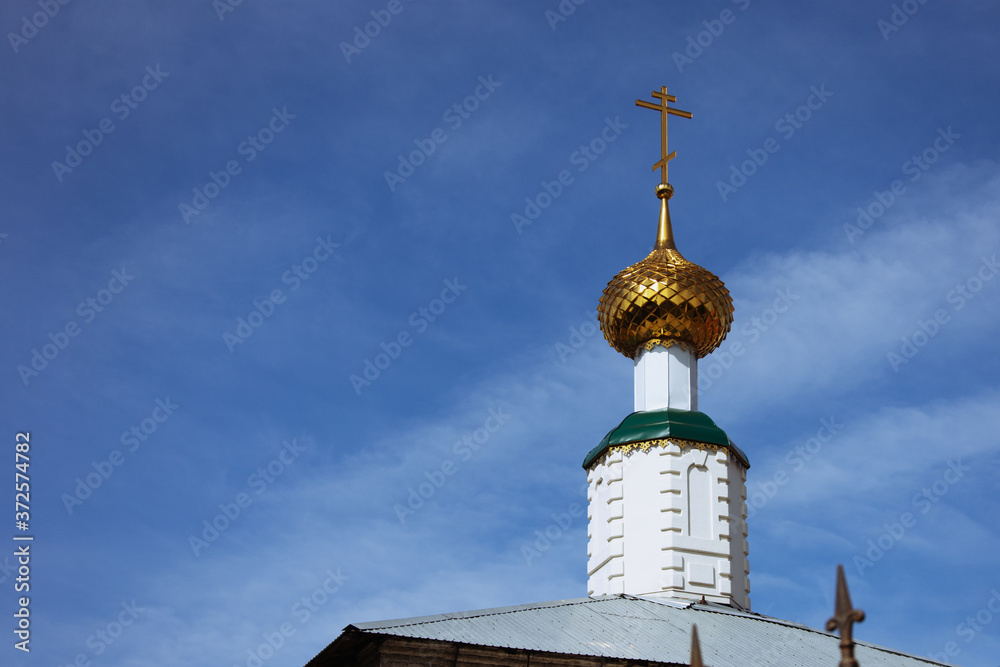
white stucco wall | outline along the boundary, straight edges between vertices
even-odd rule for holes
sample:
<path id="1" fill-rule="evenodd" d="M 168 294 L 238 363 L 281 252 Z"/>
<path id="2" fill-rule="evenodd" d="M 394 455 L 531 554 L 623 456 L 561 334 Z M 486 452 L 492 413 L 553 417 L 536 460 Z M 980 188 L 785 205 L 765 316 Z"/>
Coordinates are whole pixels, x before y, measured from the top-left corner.
<path id="1" fill-rule="evenodd" d="M 691 443 L 671 441 L 623 453 L 621 449 L 610 449 L 588 470 L 589 496 L 588 568 L 590 596 L 623 593 L 640 596 L 662 596 L 730 603 L 749 610 L 748 550 L 746 536 L 746 471 L 742 463 L 725 448 L 703 448 Z"/>

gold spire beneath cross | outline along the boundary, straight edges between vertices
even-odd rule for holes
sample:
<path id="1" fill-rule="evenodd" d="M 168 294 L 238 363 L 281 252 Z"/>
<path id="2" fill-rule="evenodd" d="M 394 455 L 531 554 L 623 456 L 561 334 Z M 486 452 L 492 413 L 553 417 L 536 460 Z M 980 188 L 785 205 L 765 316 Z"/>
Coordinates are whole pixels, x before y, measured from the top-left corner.
<path id="1" fill-rule="evenodd" d="M 652 96 L 659 100 L 659 104 L 636 99 L 636 105 L 642 107 L 659 111 L 661 115 L 661 159 L 652 166 L 653 170 L 661 167 L 662 184 L 668 183 L 668 162 L 676 156 L 676 151 L 668 153 L 668 136 L 667 127 L 668 115 L 672 114 L 689 119 L 693 117 L 692 113 L 667 106 L 671 102 L 676 102 L 676 97 L 667 93 L 667 87 L 661 86 L 660 90 L 651 92 Z"/>

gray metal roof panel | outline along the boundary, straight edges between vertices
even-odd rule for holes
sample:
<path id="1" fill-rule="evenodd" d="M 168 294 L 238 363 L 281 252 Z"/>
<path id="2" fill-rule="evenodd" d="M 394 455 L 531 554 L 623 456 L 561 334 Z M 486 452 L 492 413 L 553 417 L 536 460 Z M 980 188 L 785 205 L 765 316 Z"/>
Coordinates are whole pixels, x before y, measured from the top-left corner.
<path id="1" fill-rule="evenodd" d="M 757 664 L 798 666 L 830 663 L 839 656 L 839 639 L 831 634 L 786 621 L 718 607 L 623 596 L 610 596 L 601 598 L 582 598 L 528 605 L 360 624 L 352 627 L 367 633 L 546 652 L 686 664 L 689 656 L 691 624 L 698 624 L 704 661 L 714 667 L 744 667 Z M 941 664 L 858 641 L 857 656 L 864 667 L 915 667 Z"/>
<path id="2" fill-rule="evenodd" d="M 478 617 L 483 616 L 551 607 L 584 602 L 589 602 L 599 598 L 574 598 L 564 600 L 494 608 L 456 612 L 398 619 L 352 624 L 354 628 L 365 631 L 380 628 L 388 628 L 405 625 L 410 625 L 443 621 L 452 619 Z"/>

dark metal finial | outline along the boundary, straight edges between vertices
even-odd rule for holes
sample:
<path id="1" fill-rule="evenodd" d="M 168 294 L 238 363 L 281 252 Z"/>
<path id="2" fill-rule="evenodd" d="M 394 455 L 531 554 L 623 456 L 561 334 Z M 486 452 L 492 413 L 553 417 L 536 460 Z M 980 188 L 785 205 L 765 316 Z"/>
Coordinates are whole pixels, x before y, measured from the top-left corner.
<path id="1" fill-rule="evenodd" d="M 699 640 L 698 636 L 697 625 L 692 625 L 692 635 L 691 652 L 690 667 L 704 667 L 702 660 Z"/>
<path id="2" fill-rule="evenodd" d="M 837 574 L 837 583 L 835 607 L 835 614 L 827 622 L 826 627 L 827 631 L 839 630 L 841 638 L 840 646 L 841 654 L 840 667 L 858 667 L 858 663 L 854 656 L 853 626 L 854 622 L 862 622 L 865 618 L 865 613 L 861 610 L 853 608 L 842 565 L 838 565 Z"/>

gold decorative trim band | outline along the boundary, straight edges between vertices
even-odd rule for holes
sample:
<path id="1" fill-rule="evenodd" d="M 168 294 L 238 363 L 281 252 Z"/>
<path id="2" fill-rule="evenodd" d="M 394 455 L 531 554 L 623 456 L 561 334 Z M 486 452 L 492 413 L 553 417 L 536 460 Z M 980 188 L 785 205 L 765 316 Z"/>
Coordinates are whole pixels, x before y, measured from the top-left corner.
<path id="1" fill-rule="evenodd" d="M 695 449 L 707 450 L 716 452 L 729 450 L 726 446 L 679 438 L 667 438 L 665 439 L 655 439 L 610 446 L 599 459 L 592 463 L 591 468 L 603 464 L 610 453 L 614 451 L 620 452 L 626 456 L 635 451 L 647 452 L 654 447 L 665 447 L 670 444 L 674 444 L 680 447 L 689 447 Z"/>
<path id="2" fill-rule="evenodd" d="M 666 439 L 659 439 L 642 441 L 613 446 L 609 447 L 609 451 L 613 450 L 620 451 L 626 455 L 633 451 L 638 450 L 645 452 L 649 451 L 652 447 L 665 447 L 669 444 L 675 444 L 682 447 L 689 447 L 697 449 L 716 451 L 726 451 L 727 447 L 711 443 L 707 443 L 685 439 L 677 438 L 668 438 Z"/>
<path id="3" fill-rule="evenodd" d="M 655 347 L 659 346 L 668 349 L 673 346 L 677 346 L 693 354 L 697 355 L 697 350 L 693 344 L 685 340 L 674 338 L 668 338 L 664 339 L 658 338 L 654 338 L 640 345 L 636 352 L 636 356 L 642 348 L 647 351 L 651 351 Z"/>

